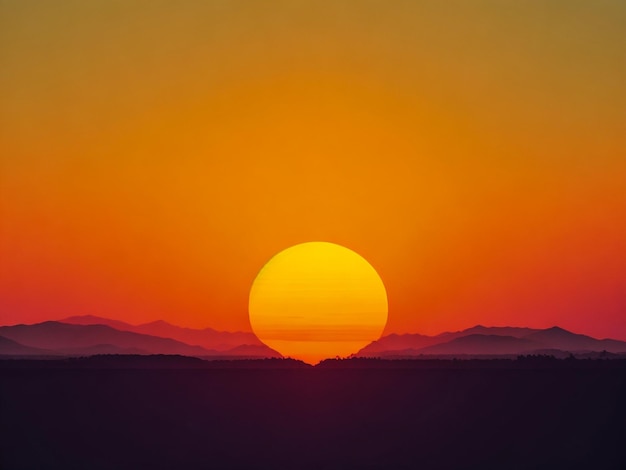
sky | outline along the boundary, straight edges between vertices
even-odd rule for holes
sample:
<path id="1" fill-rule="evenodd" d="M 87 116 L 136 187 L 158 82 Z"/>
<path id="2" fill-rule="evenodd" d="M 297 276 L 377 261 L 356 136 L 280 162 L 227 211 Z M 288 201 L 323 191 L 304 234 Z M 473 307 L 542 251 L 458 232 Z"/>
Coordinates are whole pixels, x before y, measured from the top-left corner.
<path id="1" fill-rule="evenodd" d="M 37 1 L 0 0 L 0 324 L 30 323 L 86 313 L 137 323 L 161 319 L 183 326 L 249 331 L 248 296 L 256 275 L 271 257 L 289 246 L 309 241 L 328 241 L 356 251 L 376 269 L 388 291 L 389 315 L 385 333 L 437 333 L 481 324 L 544 327 L 556 325 L 581 333 L 626 340 L 626 3 L 621 0 L 437 1 L 135 1 Z"/>

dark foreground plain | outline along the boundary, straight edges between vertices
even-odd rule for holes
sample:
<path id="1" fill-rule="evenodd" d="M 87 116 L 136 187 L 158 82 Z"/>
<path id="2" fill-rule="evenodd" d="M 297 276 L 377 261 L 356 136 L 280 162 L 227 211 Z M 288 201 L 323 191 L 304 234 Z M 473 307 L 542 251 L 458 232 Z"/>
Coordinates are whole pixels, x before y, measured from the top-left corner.
<path id="1" fill-rule="evenodd" d="M 79 361 L 0 361 L 0 468 L 5 469 L 351 469 L 626 469 L 626 361 L 535 360 L 497 361 L 330 361 L 314 368 L 287 361 L 259 361 L 208 364 L 191 359 L 110 357 Z"/>

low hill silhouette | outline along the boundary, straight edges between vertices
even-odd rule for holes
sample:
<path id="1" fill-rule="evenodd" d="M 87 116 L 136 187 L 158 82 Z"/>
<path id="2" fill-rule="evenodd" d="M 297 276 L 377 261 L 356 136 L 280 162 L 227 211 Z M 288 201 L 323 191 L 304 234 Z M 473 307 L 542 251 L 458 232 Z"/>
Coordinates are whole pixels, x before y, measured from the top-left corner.
<path id="1" fill-rule="evenodd" d="M 534 342 L 523 338 L 519 338 L 511 336 L 487 335 L 481 334 L 471 334 L 455 338 L 450 341 L 434 345 L 420 349 L 420 354 L 449 355 L 458 355 L 462 354 L 479 355 L 499 355 L 518 354 L 535 349 L 541 345 Z"/>
<path id="2" fill-rule="evenodd" d="M 137 354 L 96 354 L 91 356 L 70 357 L 26 358 L 19 360 L 0 358 L 0 370 L 7 369 L 42 369 L 46 370 L 57 369 L 243 369 L 282 369 L 311 368 L 314 367 L 299 360 L 287 358 L 252 358 L 215 359 L 205 360 L 201 358 L 181 355 L 173 355 L 155 354 L 151 355 Z"/>
<path id="3" fill-rule="evenodd" d="M 626 342 L 609 339 L 596 339 L 586 335 L 576 334 L 556 326 L 544 330 L 540 330 L 526 336 L 524 338 L 544 345 L 548 345 L 553 348 L 562 350 L 575 352 L 582 351 L 598 351 L 605 350 L 609 352 L 626 352 Z"/>
<path id="4" fill-rule="evenodd" d="M 191 346 L 169 338 L 162 338 L 125 331 L 121 331 L 105 325 L 74 325 L 51 321 L 30 325 L 20 325 L 0 327 L 0 335 L 30 347 L 45 349 L 67 354 L 92 354 L 92 350 L 97 346 L 106 345 L 124 349 L 133 348 L 148 353 L 180 354 L 192 356 L 197 355 L 210 355 L 214 352 L 198 346 Z"/>
<path id="5" fill-rule="evenodd" d="M 360 350 L 354 357 L 411 357 L 435 355 L 440 356 L 458 356 L 477 355 L 486 356 L 493 355 L 500 356 L 505 355 L 528 354 L 549 351 L 557 355 L 567 355 L 567 353 L 598 353 L 604 351 L 612 353 L 626 353 L 626 342 L 610 339 L 596 339 L 589 336 L 573 333 L 558 327 L 538 329 L 511 327 L 487 327 L 478 325 L 471 328 L 456 332 L 448 332 L 433 336 L 414 334 L 397 335 L 393 334 L 383 337 Z"/>
<path id="6" fill-rule="evenodd" d="M 221 351 L 226 351 L 242 345 L 249 345 L 264 346 L 254 334 L 245 332 L 230 332 L 218 331 L 211 328 L 195 329 L 176 326 L 162 320 L 136 325 L 116 320 L 90 315 L 72 316 L 57 321 L 61 322 L 80 325 L 106 325 L 121 331 L 127 331 L 154 336 L 174 339 L 187 344 L 200 346 L 206 349 Z"/>
<path id="7" fill-rule="evenodd" d="M 261 344 L 248 345 L 240 344 L 226 350 L 214 350 L 195 345 L 190 345 L 174 339 L 120 330 L 104 324 L 80 325 L 50 321 L 31 325 L 17 325 L 0 327 L 0 334 L 6 341 L 4 347 L 0 351 L 1 355 L 53 355 L 86 356 L 97 354 L 170 354 L 210 358 L 231 357 L 253 358 L 280 357 L 280 354 Z"/>
<path id="8" fill-rule="evenodd" d="M 0 355 L 25 356 L 49 355 L 88 356 L 99 354 L 168 354 L 192 356 L 208 359 L 281 358 L 281 354 L 262 343 L 252 333 L 238 332 L 221 332 L 210 328 L 200 329 L 183 328 L 161 321 L 137 325 L 95 316 L 68 317 L 65 321 L 51 321 L 30 325 L 0 326 L 0 335 L 5 341 L 0 343 Z M 391 334 L 371 343 L 352 356 L 355 357 L 408 358 L 423 357 L 456 357 L 466 359 L 473 357 L 509 357 L 521 354 L 549 354 L 562 358 L 574 353 L 579 357 L 597 357 L 600 353 L 626 354 L 626 342 L 612 339 L 598 339 L 585 335 L 573 333 L 559 327 L 540 329 L 517 327 L 489 327 L 478 325 L 461 331 L 441 333 L 435 336 L 416 334 Z"/>
<path id="9" fill-rule="evenodd" d="M 0 355 L 13 356 L 37 356 L 48 355 L 52 354 L 52 351 L 44 349 L 26 346 L 18 342 L 8 338 L 0 336 Z"/>

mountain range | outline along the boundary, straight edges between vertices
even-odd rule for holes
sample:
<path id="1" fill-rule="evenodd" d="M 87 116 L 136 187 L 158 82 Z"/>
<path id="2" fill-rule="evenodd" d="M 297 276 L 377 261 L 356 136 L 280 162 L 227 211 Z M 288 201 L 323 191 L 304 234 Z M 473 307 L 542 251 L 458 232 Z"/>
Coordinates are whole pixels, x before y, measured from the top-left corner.
<path id="1" fill-rule="evenodd" d="M 263 344 L 254 334 L 245 332 L 223 332 L 208 328 L 200 329 L 184 328 L 161 321 L 132 325 L 121 321 L 88 315 L 71 317 L 29 325 L 0 326 L 0 356 L 88 356 L 104 354 L 161 354 L 191 356 L 209 359 L 223 358 L 236 359 L 265 358 L 281 358 L 281 354 Z M 487 327 L 479 325 L 460 331 L 443 333 L 433 336 L 417 334 L 391 334 L 371 343 L 356 353 L 352 357 L 405 358 L 436 357 L 497 357 L 530 354 L 548 354 L 562 357 L 571 354 L 582 355 L 592 353 L 626 354 L 626 342 L 610 339 L 598 339 L 570 332 L 558 327 L 543 329 L 516 327 Z"/>
<path id="2" fill-rule="evenodd" d="M 353 356 L 358 357 L 405 358 L 428 356 L 460 357 L 465 356 L 502 356 L 526 354 L 550 354 L 561 355 L 565 353 L 578 354 L 594 352 L 626 353 L 626 342 L 610 339 L 596 339 L 585 335 L 573 333 L 557 326 L 545 329 L 540 329 L 513 327 L 487 327 L 479 325 L 457 332 L 447 332 L 432 337 L 418 334 L 391 334 L 369 344 Z"/>
<path id="3" fill-rule="evenodd" d="M 206 349 L 218 351 L 226 351 L 242 345 L 259 346 L 265 346 L 253 333 L 241 332 L 228 332 L 218 331 L 210 328 L 198 329 L 187 328 L 176 326 L 161 320 L 137 325 L 132 325 L 121 321 L 88 315 L 83 316 L 71 316 L 58 321 L 78 325 L 92 325 L 97 324 L 106 325 L 118 330 L 159 337 L 170 338 L 187 344 L 200 346 Z"/>
<path id="4" fill-rule="evenodd" d="M 211 329 L 193 329 L 180 327 L 161 321 L 138 325 L 132 325 L 124 322 L 93 316 L 78 316 L 56 321 L 48 321 L 31 325 L 0 326 L 0 355 L 23 356 L 87 356 L 99 354 L 171 354 L 211 358 L 274 358 L 282 356 L 262 343 L 252 333 L 238 332 L 222 332 Z"/>

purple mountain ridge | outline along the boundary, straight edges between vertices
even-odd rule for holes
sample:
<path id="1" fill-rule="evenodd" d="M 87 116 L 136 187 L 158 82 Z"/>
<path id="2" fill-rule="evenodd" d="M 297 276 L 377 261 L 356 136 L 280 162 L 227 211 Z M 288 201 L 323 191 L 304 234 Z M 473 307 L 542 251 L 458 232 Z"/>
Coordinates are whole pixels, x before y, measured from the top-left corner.
<path id="1" fill-rule="evenodd" d="M 184 328 L 160 321 L 137 325 L 100 317 L 88 316 L 68 317 L 63 321 L 51 321 L 30 325 L 0 326 L 0 356 L 87 356 L 101 354 L 162 354 L 192 356 L 206 359 L 217 358 L 279 358 L 283 356 L 258 340 L 251 332 L 221 332 L 210 328 L 200 329 Z M 507 356 L 525 354 L 552 354 L 563 358 L 572 353 L 582 356 L 599 353 L 626 355 L 626 342 L 612 339 L 598 339 L 585 335 L 573 333 L 559 327 L 540 329 L 516 327 L 489 327 L 479 325 L 461 331 L 447 332 L 434 336 L 415 334 L 391 334 L 371 343 L 356 353 L 353 357 L 370 357 L 395 358 L 428 357 Z"/>
<path id="2" fill-rule="evenodd" d="M 121 321 L 88 315 L 83 316 L 74 316 L 59 320 L 59 322 L 82 325 L 106 325 L 121 331 L 126 331 L 164 338 L 170 338 L 191 345 L 196 345 L 208 349 L 219 351 L 226 351 L 242 345 L 251 345 L 264 346 L 254 334 L 245 332 L 222 332 L 210 328 L 196 329 L 180 327 L 161 320 L 138 325 L 132 325 Z"/>
<path id="3" fill-rule="evenodd" d="M 557 326 L 547 329 L 538 331 L 524 337 L 536 342 L 548 345 L 552 348 L 569 351 L 594 351 L 605 350 L 608 352 L 626 352 L 626 342 L 612 339 L 598 339 L 585 335 L 572 333 Z"/>
<path id="4" fill-rule="evenodd" d="M 69 350 L 78 353 L 83 349 L 105 344 L 121 348 L 135 348 L 153 354 L 159 353 L 168 354 L 195 355 L 209 355 L 210 351 L 198 346 L 193 346 L 168 338 L 162 338 L 125 331 L 121 331 L 105 325 L 74 325 L 57 322 L 50 321 L 32 325 L 20 325 L 0 327 L 0 335 L 30 347 L 53 350 L 61 352 Z"/>
<path id="5" fill-rule="evenodd" d="M 0 327 L 0 336 L 16 343 L 23 347 L 45 350 L 49 355 L 84 355 L 107 354 L 170 354 L 201 357 L 281 357 L 278 353 L 261 344 L 249 345 L 238 344 L 229 349 L 220 351 L 186 343 L 170 338 L 161 337 L 121 330 L 103 324 L 81 325 L 49 321 L 32 325 L 17 325 Z M 18 352 L 19 347 L 13 346 L 0 353 L 4 355 L 23 355 L 29 352 Z M 240 349 L 244 346 L 249 346 L 256 349 L 252 350 Z M 33 351 L 28 354 L 43 353 Z"/>
<path id="6" fill-rule="evenodd" d="M 43 349 L 26 346 L 20 343 L 5 337 L 0 336 L 0 355 L 23 356 L 35 356 L 50 355 L 53 353 L 49 350 Z"/>
<path id="7" fill-rule="evenodd" d="M 435 336 L 438 338 L 445 338 L 450 340 L 456 338 L 470 335 L 471 334 L 507 336 L 518 338 L 522 338 L 530 334 L 541 330 L 524 327 L 488 327 L 481 325 L 476 325 L 476 326 L 457 332 L 446 332 Z"/>
<path id="8" fill-rule="evenodd" d="M 459 337 L 447 342 L 433 345 L 419 350 L 419 354 L 440 355 L 498 355 L 519 354 L 539 348 L 541 345 L 532 341 L 522 338 L 518 338 L 511 336 L 488 335 L 476 334 L 469 334 L 471 335 Z"/>
<path id="9" fill-rule="evenodd" d="M 542 353 L 546 351 L 579 353 L 594 352 L 626 353 L 626 342 L 610 339 L 596 339 L 589 336 L 573 333 L 558 327 L 539 329 L 511 327 L 486 327 L 479 325 L 462 331 L 445 333 L 435 336 L 428 336 L 416 334 L 397 335 L 393 334 L 383 337 L 360 350 L 354 357 L 407 357 L 426 356 L 507 355 Z"/>

